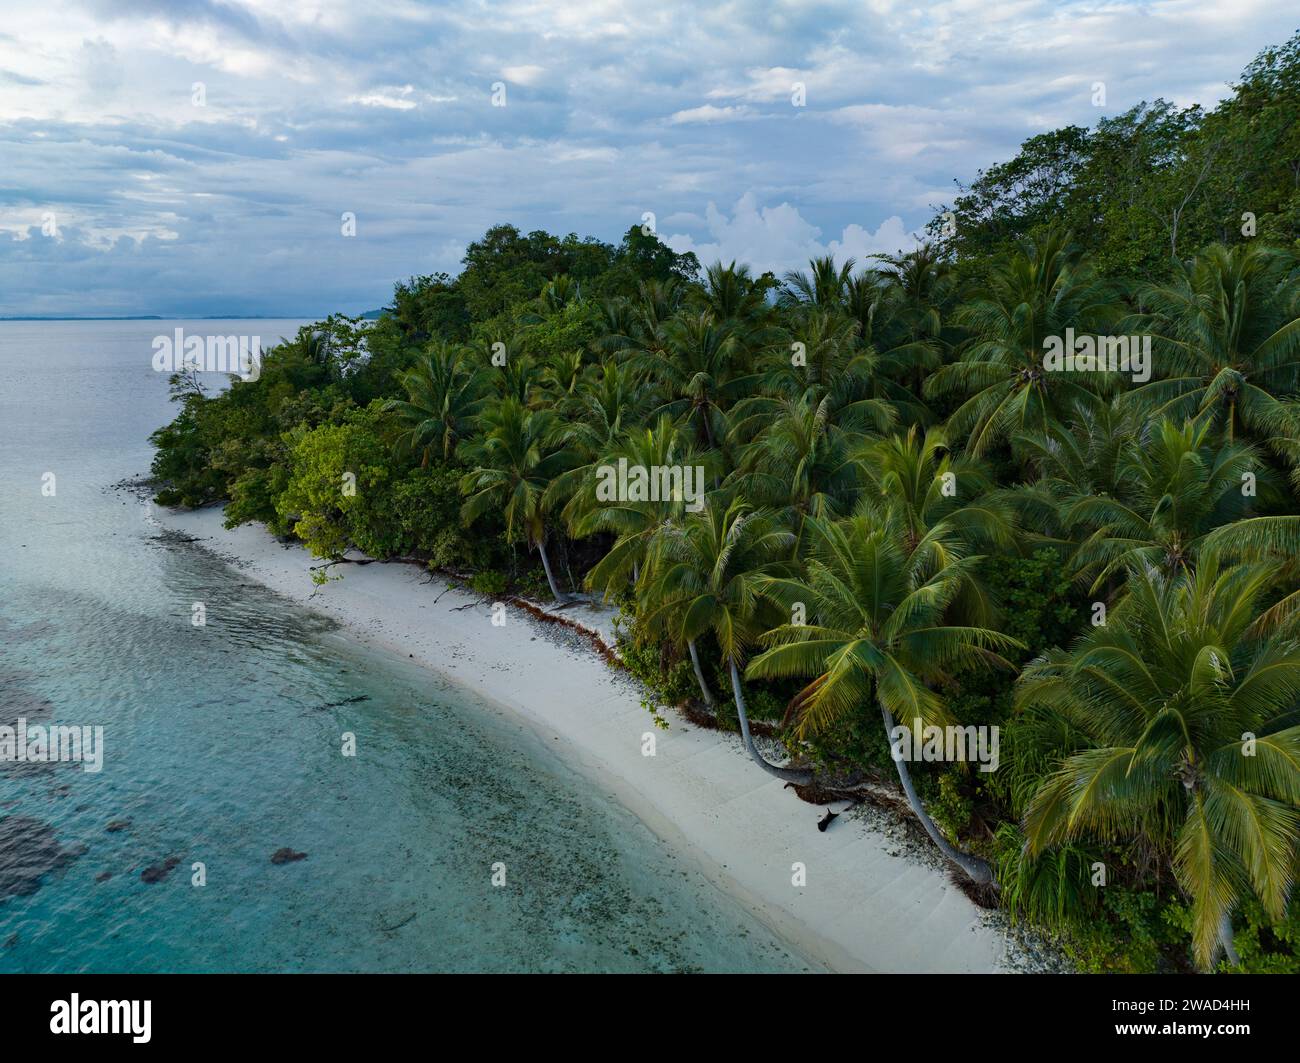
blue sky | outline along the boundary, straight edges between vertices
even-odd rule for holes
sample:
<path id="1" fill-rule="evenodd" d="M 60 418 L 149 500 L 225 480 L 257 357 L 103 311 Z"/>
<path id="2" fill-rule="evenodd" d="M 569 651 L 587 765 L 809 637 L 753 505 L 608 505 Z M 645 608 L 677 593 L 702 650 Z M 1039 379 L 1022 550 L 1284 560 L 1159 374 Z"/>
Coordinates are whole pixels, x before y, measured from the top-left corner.
<path id="1" fill-rule="evenodd" d="M 496 222 L 614 239 L 649 211 L 661 237 L 678 249 L 784 271 L 825 252 L 858 256 L 905 247 L 959 179 L 1008 156 L 1029 135 L 1072 122 L 1086 125 L 1154 96 L 1211 106 L 1261 47 L 1288 39 L 1299 21 L 1290 0 L 1171 0 L 1151 3 L 955 0 L 939 3 L 669 0 L 429 4 L 411 1 L 44 0 L 7 5 L 0 26 L 0 314 L 322 315 L 335 310 L 357 313 L 386 303 L 395 278 L 456 268 L 466 244 Z M 344 212 L 356 215 L 356 236 L 342 235 Z M 1105 106 L 1092 104 L 1096 82 L 1105 83 Z M 504 85 L 504 106 L 492 105 L 495 85 Z"/>

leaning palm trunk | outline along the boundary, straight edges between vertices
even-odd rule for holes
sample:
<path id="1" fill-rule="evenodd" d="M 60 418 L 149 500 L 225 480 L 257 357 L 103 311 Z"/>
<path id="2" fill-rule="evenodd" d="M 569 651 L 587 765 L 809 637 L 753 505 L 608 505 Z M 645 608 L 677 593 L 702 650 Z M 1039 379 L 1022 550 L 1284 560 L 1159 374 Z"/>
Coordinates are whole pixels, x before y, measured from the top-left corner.
<path id="1" fill-rule="evenodd" d="M 711 709 L 716 703 L 703 673 L 696 645 L 694 640 L 688 640 L 687 644 L 696 677 L 701 690 L 704 701 Z"/>
<path id="2" fill-rule="evenodd" d="M 758 750 L 753 741 L 750 731 L 745 704 L 736 663 L 731 659 L 729 665 L 735 703 L 741 728 L 744 745 L 751 758 L 764 770 L 777 778 L 800 784 L 810 783 L 814 774 L 811 770 L 784 768 L 768 762 Z"/>
<path id="3" fill-rule="evenodd" d="M 555 580 L 544 540 L 539 539 L 537 545 L 551 592 L 556 600 L 563 603 L 568 601 L 568 595 L 561 591 L 558 587 Z"/>
<path id="4" fill-rule="evenodd" d="M 1219 936 L 1221 945 L 1228 963 L 1234 966 L 1239 966 L 1241 962 L 1235 948 L 1230 913 L 1225 911 L 1221 918 Z"/>
<path id="5" fill-rule="evenodd" d="M 975 883 L 981 885 L 992 884 L 994 880 L 991 866 L 982 859 L 958 850 L 949 842 L 927 814 L 915 790 L 905 759 L 896 750 L 893 757 L 900 780 L 912 811 L 920 821 L 926 832 L 947 859 L 958 866 Z M 889 710 L 882 703 L 881 710 L 885 725 L 887 738 L 892 742 L 895 722 Z"/>

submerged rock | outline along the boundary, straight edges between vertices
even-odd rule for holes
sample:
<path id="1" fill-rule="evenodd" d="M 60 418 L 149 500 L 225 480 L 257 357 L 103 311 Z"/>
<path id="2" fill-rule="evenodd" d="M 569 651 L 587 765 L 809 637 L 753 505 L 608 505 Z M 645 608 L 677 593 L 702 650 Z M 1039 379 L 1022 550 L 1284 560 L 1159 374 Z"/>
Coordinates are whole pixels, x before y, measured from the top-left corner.
<path id="1" fill-rule="evenodd" d="M 0 819 L 0 904 L 11 897 L 33 895 L 41 886 L 45 876 L 66 866 L 85 852 L 84 847 L 65 848 L 59 844 L 50 825 L 28 816 L 10 815 Z"/>
<path id="2" fill-rule="evenodd" d="M 174 867 L 180 862 L 178 857 L 170 856 L 162 864 L 152 865 L 141 872 L 141 880 L 151 884 L 160 881 L 167 876 Z"/>

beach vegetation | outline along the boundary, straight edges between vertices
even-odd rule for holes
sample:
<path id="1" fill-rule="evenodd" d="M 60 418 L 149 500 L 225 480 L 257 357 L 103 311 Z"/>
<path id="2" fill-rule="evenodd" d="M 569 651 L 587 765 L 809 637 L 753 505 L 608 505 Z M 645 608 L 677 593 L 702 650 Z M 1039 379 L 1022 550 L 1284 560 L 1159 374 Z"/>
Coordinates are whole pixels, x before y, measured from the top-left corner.
<path id="1" fill-rule="evenodd" d="M 460 273 L 408 277 L 377 322 L 330 317 L 266 350 L 259 378 L 209 393 L 191 379 L 175 378 L 176 417 L 153 434 L 160 504 L 226 506 L 228 524 L 261 521 L 325 559 L 400 557 L 465 576 L 477 593 L 566 601 L 583 595 L 619 606 L 620 655 L 665 721 L 669 705 L 739 734 L 755 769 L 812 792 L 893 801 L 975 896 L 1049 936 L 1083 971 L 1295 971 L 1300 964 L 1300 913 L 1292 897 L 1300 855 L 1300 34 L 1261 54 L 1214 110 L 1146 102 L 1088 129 L 1072 126 L 1030 137 L 1017 155 L 961 185 L 914 247 L 858 261 L 822 255 L 778 274 L 733 261 L 702 264 L 635 224 L 615 243 L 496 225 L 467 248 Z M 896 729 L 971 728 L 997 736 L 996 766 L 903 756 Z M 668 484 L 689 469 L 691 492 L 629 490 L 630 483 Z"/>

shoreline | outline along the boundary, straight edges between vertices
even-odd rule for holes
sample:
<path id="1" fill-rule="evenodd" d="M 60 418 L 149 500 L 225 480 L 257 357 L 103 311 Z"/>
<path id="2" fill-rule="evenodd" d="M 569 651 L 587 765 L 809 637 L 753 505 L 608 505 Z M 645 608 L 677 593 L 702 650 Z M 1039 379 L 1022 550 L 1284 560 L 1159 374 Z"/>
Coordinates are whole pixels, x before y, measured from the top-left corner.
<path id="1" fill-rule="evenodd" d="M 613 644 L 609 609 L 580 605 L 535 616 L 535 607 L 507 604 L 504 625 L 494 625 L 492 604 L 412 564 L 337 565 L 344 578 L 315 587 L 308 566 L 321 563 L 299 545 L 284 545 L 258 524 L 225 530 L 222 507 L 176 512 L 149 503 L 160 527 L 182 534 L 268 588 L 339 623 L 358 641 L 429 668 L 530 727 L 563 761 L 639 818 L 658 838 L 691 860 L 715 884 L 806 958 L 827 971 L 915 973 L 1016 971 L 1031 965 L 1016 939 L 951 883 L 937 860 L 924 858 L 884 813 L 864 805 L 823 834 L 815 826 L 824 809 L 800 800 L 751 764 L 736 735 L 699 727 L 673 713 L 668 730 L 656 730 L 631 676 L 609 667 L 594 642 Z M 792 885 L 792 864 L 806 866 L 806 885 Z M 645 734 L 655 735 L 656 754 L 642 755 Z"/>

